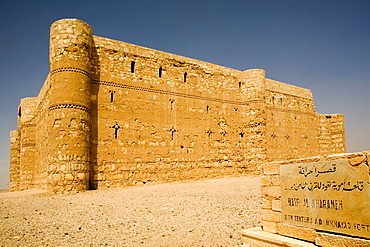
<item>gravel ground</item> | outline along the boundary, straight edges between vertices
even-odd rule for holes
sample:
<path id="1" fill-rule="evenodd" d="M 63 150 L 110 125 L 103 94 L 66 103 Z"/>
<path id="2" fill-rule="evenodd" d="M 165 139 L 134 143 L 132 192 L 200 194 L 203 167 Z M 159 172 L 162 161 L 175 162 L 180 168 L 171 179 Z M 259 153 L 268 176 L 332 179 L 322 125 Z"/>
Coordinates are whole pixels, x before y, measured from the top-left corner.
<path id="1" fill-rule="evenodd" d="M 260 224 L 260 186 L 259 177 L 249 176 L 177 183 L 149 185 L 111 189 L 81 192 L 74 194 L 53 195 L 42 193 L 36 190 L 22 192 L 0 193 L 0 246 L 238 246 L 242 246 L 240 230 L 250 228 Z"/>

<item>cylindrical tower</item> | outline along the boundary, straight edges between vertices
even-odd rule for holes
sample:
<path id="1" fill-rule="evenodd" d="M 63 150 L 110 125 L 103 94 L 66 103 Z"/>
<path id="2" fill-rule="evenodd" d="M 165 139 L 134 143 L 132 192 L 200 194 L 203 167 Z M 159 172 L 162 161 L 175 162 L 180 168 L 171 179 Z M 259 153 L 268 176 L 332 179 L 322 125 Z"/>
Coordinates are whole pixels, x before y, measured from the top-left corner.
<path id="1" fill-rule="evenodd" d="M 49 105 L 47 143 L 48 148 L 47 171 L 48 172 L 47 185 L 48 190 L 56 192 L 86 190 L 89 186 L 90 152 L 90 76 L 91 64 L 90 57 L 93 42 L 91 27 L 82 21 L 75 19 L 63 19 L 53 23 L 50 32 L 50 101 Z"/>
<path id="2" fill-rule="evenodd" d="M 19 131 L 15 130 L 10 132 L 10 169 L 9 190 L 12 191 L 19 191 L 20 175 L 20 150 Z"/>
<path id="3" fill-rule="evenodd" d="M 245 127 L 246 141 L 245 160 L 248 165 L 248 169 L 253 173 L 259 173 L 261 169 L 260 165 L 266 162 L 266 126 L 265 103 L 265 71 L 261 69 L 250 69 L 242 72 L 244 81 L 243 80 L 244 85 L 243 92 L 248 103 L 245 108 L 246 112 Z"/>
<path id="4" fill-rule="evenodd" d="M 35 187 L 36 164 L 35 163 L 35 153 L 36 139 L 35 141 L 36 133 L 36 129 L 37 105 L 38 101 L 36 97 L 29 97 L 21 99 L 19 108 L 18 119 L 18 127 L 20 139 L 19 138 L 20 146 L 20 190 L 30 189 Z"/>

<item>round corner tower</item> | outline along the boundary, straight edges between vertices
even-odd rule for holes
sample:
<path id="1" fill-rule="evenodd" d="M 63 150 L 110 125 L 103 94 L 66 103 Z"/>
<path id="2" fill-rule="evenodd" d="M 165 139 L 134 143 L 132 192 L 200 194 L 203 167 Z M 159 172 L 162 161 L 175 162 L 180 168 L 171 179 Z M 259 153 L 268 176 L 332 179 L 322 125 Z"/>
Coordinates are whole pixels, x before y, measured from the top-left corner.
<path id="1" fill-rule="evenodd" d="M 18 130 L 14 130 L 10 132 L 10 166 L 9 189 L 11 192 L 15 191 L 19 191 L 20 175 L 20 139 L 19 132 Z"/>
<path id="2" fill-rule="evenodd" d="M 47 160 L 47 186 L 48 190 L 56 192 L 85 190 L 89 188 L 90 152 L 90 81 L 91 59 L 90 61 L 93 40 L 91 27 L 83 21 L 75 19 L 62 19 L 53 23 L 50 29 L 50 87 L 48 123 L 47 144 L 48 155 Z"/>
<path id="3" fill-rule="evenodd" d="M 245 109 L 247 118 L 244 120 L 246 121 L 245 126 L 247 126 L 246 139 L 248 144 L 247 147 L 248 153 L 246 160 L 248 163 L 248 168 L 251 173 L 259 174 L 261 170 L 261 164 L 266 163 L 266 123 L 265 100 L 265 71 L 262 69 L 250 69 L 242 72 L 242 77 L 245 84 L 245 89 L 244 93 L 249 102 Z"/>

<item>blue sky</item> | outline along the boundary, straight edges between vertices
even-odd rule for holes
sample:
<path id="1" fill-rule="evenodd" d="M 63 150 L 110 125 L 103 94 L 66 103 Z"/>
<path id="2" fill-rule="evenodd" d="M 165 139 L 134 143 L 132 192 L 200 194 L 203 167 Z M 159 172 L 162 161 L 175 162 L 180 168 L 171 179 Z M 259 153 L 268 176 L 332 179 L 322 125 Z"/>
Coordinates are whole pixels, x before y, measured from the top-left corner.
<path id="1" fill-rule="evenodd" d="M 255 68 L 263 68 L 266 72 L 266 77 L 312 90 L 317 113 L 345 113 L 347 152 L 370 150 L 370 59 L 370 1 L 366 0 L 306 0 L 283 1 L 245 0 L 180 0 L 129 0 L 100 0 L 62 0 L 34 1 L 2 0 L 0 4 L 0 135 L 0 189 L 7 187 L 9 163 L 9 131 L 17 129 L 17 107 L 21 98 L 37 95 L 48 73 L 49 67 L 48 61 L 49 27 L 56 20 L 64 18 L 78 18 L 92 26 L 95 35 L 106 37 L 152 48 L 201 60 L 240 70 Z"/>

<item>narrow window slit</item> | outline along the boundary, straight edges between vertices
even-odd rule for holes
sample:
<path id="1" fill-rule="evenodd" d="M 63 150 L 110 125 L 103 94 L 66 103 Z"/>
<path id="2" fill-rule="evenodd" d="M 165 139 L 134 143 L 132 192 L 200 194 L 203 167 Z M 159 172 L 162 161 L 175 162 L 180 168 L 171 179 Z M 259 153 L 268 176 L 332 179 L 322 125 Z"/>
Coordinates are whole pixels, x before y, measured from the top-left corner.
<path id="1" fill-rule="evenodd" d="M 118 130 L 122 127 L 119 126 L 117 122 L 116 123 L 116 124 L 109 128 L 111 128 L 116 129 L 114 131 L 114 135 L 115 139 L 118 139 Z"/>
<path id="2" fill-rule="evenodd" d="M 110 95 L 110 102 L 112 103 L 114 101 L 114 97 L 115 91 L 109 91 Z"/>
<path id="3" fill-rule="evenodd" d="M 135 63 L 133 60 L 131 63 L 131 73 L 134 73 L 135 67 Z"/>
<path id="4" fill-rule="evenodd" d="M 173 99 L 168 100 L 170 101 L 171 107 L 170 109 L 173 110 L 174 108 L 174 104 L 175 100 Z"/>
<path id="5" fill-rule="evenodd" d="M 159 70 L 159 76 L 161 79 L 162 75 L 162 67 L 160 67 Z"/>

